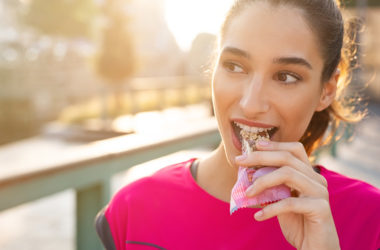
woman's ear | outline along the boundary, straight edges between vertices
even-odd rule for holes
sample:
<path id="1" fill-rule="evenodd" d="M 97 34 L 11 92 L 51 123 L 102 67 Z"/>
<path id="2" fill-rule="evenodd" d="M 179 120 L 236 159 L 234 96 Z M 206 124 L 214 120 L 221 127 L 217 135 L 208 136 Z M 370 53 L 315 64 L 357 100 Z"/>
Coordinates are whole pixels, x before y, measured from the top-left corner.
<path id="1" fill-rule="evenodd" d="M 336 94 L 337 88 L 337 84 L 339 79 L 340 73 L 339 69 L 338 68 L 328 82 L 324 83 L 318 106 L 317 105 L 316 111 L 321 111 L 325 109 L 334 101 Z"/>

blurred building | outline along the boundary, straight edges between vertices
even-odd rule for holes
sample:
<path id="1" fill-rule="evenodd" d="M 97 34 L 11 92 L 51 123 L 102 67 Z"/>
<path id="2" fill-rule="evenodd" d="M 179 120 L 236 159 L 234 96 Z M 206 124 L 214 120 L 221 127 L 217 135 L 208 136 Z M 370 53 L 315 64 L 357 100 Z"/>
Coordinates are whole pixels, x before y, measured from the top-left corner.
<path id="1" fill-rule="evenodd" d="M 189 75 L 193 75 L 208 78 L 210 77 L 215 57 L 217 39 L 216 35 L 208 33 L 199 33 L 193 41 L 190 51 L 186 55 L 186 63 L 185 61 L 186 68 L 185 73 Z"/>
<path id="2" fill-rule="evenodd" d="M 138 60 L 138 66 L 139 70 L 136 76 L 164 76 L 183 75 L 184 71 L 184 55 L 183 53 L 177 44 L 173 35 L 170 31 L 164 17 L 165 13 L 164 8 L 164 0 L 133 0 L 128 8 L 128 11 L 131 17 L 131 29 L 133 34 L 135 34 L 135 43 Z"/>
<path id="3" fill-rule="evenodd" d="M 346 21 L 353 20 L 358 24 L 358 30 L 356 39 L 358 51 L 357 57 L 353 60 L 359 62 L 359 67 L 355 70 L 357 74 L 354 78 L 354 81 L 359 88 L 354 91 L 365 92 L 365 99 L 380 102 L 380 1 L 376 0 L 347 0 L 345 3 L 346 7 L 343 13 Z"/>
<path id="4" fill-rule="evenodd" d="M 364 68 L 364 73 L 363 80 L 369 84 L 367 92 L 369 96 L 372 100 L 380 101 L 380 7 L 373 7 L 367 9 L 365 13 L 366 22 L 365 23 L 365 28 L 362 37 L 363 49 L 362 60 Z"/>

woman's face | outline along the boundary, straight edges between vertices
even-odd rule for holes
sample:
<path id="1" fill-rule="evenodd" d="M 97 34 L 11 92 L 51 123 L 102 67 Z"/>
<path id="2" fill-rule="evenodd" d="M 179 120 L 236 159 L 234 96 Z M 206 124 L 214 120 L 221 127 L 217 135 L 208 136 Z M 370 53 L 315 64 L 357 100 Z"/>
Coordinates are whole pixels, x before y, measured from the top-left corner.
<path id="1" fill-rule="evenodd" d="M 241 143 L 239 137 L 239 128 L 236 123 L 242 124 L 249 127 L 266 128 L 275 128 L 270 140 L 287 142 L 298 141 L 304 133 L 314 112 L 322 110 L 329 105 L 324 98 L 325 88 L 321 81 L 321 75 L 323 64 L 316 38 L 303 17 L 301 10 L 287 6 L 274 7 L 266 3 L 259 1 L 252 4 L 233 19 L 226 31 L 220 45 L 219 57 L 213 75 L 213 99 L 215 111 L 227 156 L 230 163 L 234 163 L 234 158 L 241 153 Z"/>

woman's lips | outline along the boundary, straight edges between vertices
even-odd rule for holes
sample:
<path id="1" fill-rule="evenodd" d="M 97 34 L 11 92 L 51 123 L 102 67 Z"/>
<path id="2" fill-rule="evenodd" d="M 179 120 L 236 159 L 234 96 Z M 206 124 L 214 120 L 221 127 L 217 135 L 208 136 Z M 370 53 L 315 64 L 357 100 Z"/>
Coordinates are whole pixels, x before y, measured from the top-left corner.
<path id="1" fill-rule="evenodd" d="M 267 128 L 272 128 L 276 126 L 268 124 L 267 124 L 256 122 L 251 121 L 243 119 L 238 118 L 230 120 L 233 122 L 236 122 L 246 125 L 250 127 Z"/>

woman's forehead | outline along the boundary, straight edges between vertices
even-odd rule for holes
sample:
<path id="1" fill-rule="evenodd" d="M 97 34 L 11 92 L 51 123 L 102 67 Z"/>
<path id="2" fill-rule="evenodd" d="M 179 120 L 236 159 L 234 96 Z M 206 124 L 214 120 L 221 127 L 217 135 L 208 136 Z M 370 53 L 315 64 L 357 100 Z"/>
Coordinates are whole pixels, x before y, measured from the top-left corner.
<path id="1" fill-rule="evenodd" d="M 243 11 L 232 20 L 223 37 L 221 43 L 221 48 L 226 47 L 235 47 L 244 51 L 253 56 L 267 52 L 266 54 L 273 54 L 274 57 L 283 56 L 293 56 L 305 58 L 314 63 L 322 63 L 322 59 L 317 40 L 314 33 L 305 20 L 302 11 L 296 8 L 288 6 L 272 6 L 261 1 L 251 5 Z"/>

